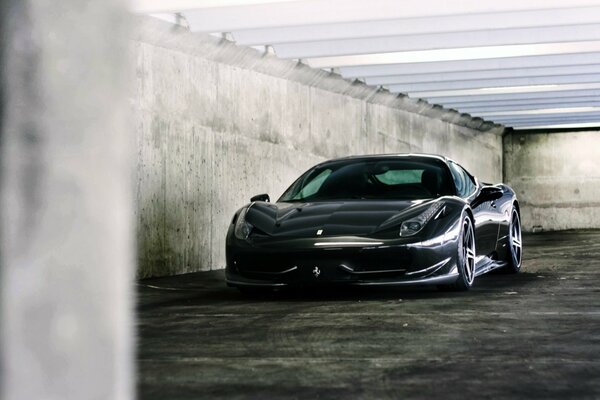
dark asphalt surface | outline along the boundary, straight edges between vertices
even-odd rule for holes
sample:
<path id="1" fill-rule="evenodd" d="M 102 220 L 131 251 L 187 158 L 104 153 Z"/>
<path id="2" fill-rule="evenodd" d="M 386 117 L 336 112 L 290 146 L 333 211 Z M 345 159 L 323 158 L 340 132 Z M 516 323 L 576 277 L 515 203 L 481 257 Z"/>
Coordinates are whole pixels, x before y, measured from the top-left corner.
<path id="1" fill-rule="evenodd" d="M 438 292 L 435 288 L 335 290 L 311 290 L 281 294 L 264 298 L 248 298 L 225 285 L 222 270 L 138 281 L 138 392 L 141 399 L 193 399 L 204 398 L 251 399 L 373 398 L 378 399 L 418 398 L 461 399 L 465 398 L 600 399 L 600 231 L 568 231 L 524 236 L 524 260 L 522 272 L 516 275 L 491 274 L 476 279 L 474 289 L 465 293 Z"/>

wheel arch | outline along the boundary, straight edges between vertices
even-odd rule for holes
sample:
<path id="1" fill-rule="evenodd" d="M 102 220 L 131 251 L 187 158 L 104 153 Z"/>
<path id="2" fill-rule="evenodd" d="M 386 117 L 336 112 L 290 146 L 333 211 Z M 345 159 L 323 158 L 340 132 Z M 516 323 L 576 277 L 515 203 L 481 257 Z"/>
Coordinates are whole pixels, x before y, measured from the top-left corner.
<path id="1" fill-rule="evenodd" d="M 517 211 L 519 215 L 519 218 L 521 214 L 520 210 L 520 206 L 518 200 L 515 198 L 513 202 L 513 206 Z"/>
<path id="2" fill-rule="evenodd" d="M 473 228 L 475 225 L 475 220 L 473 212 L 471 208 L 467 205 L 466 207 L 465 205 L 464 211 L 466 212 L 470 219 L 472 224 L 473 224 Z"/>

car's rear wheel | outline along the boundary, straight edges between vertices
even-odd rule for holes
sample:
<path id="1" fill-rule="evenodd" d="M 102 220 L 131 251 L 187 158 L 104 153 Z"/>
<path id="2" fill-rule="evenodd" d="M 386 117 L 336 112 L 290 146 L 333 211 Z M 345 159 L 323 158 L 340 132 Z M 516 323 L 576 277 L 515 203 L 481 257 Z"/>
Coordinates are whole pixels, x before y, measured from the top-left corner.
<path id="1" fill-rule="evenodd" d="M 455 283 L 448 285 L 444 285 L 440 287 L 441 289 L 459 291 L 467 291 L 473 284 L 475 276 L 475 235 L 472 221 L 468 215 L 464 215 L 462 219 L 460 236 L 458 245 L 457 266 L 459 275 Z"/>
<path id="2" fill-rule="evenodd" d="M 507 272 L 516 273 L 520 271 L 522 260 L 522 237 L 520 219 L 519 213 L 516 208 L 513 208 L 509 228 L 509 256 L 507 261 L 507 265 L 505 269 Z"/>

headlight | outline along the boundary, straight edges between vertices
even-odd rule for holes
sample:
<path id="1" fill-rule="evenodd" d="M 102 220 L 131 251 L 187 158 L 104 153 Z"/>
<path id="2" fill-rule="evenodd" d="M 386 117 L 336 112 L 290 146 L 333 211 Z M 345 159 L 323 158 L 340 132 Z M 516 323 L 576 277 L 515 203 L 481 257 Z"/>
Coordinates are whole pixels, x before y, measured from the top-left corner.
<path id="1" fill-rule="evenodd" d="M 427 223 L 431 218 L 441 216 L 444 210 L 442 209 L 443 205 L 441 202 L 436 202 L 423 212 L 419 215 L 403 222 L 400 229 L 399 235 L 403 237 L 407 236 L 411 236 L 419 232 Z"/>
<path id="2" fill-rule="evenodd" d="M 245 217 L 248 210 L 248 208 L 244 208 L 240 213 L 237 219 L 236 224 L 234 231 L 235 236 L 239 239 L 243 240 L 247 239 L 253 229 L 253 225 L 246 221 Z"/>

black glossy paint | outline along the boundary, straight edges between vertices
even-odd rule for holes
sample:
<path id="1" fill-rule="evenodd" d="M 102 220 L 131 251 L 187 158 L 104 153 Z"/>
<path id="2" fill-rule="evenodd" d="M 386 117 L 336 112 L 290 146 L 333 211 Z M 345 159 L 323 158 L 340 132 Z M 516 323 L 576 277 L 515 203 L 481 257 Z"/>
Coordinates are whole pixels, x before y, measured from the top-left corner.
<path id="1" fill-rule="evenodd" d="M 509 186 L 484 184 L 473 178 L 476 187 L 472 193 L 464 198 L 455 193 L 434 198 L 404 200 L 352 199 L 312 201 L 279 201 L 275 203 L 254 201 L 240 209 L 234 217 L 227 235 L 226 248 L 227 263 L 226 270 L 227 281 L 230 286 L 275 287 L 298 285 L 337 284 L 370 285 L 451 284 L 458 278 L 457 258 L 462 216 L 469 215 L 475 225 L 476 247 L 476 276 L 505 265 L 510 256 L 508 231 L 512 207 L 518 207 L 515 194 Z M 421 214 L 436 202 L 441 202 L 444 213 L 428 222 L 420 232 L 413 236 L 401 237 L 399 231 L 402 222 Z M 421 163 L 444 164 L 450 177 L 449 160 L 442 157 L 425 155 L 387 155 L 357 157 L 342 159 L 349 163 L 377 160 L 404 159 Z M 241 214 L 252 227 L 252 233 L 245 239 L 238 238 L 234 232 Z M 317 167 L 341 161 L 333 160 Z"/>

